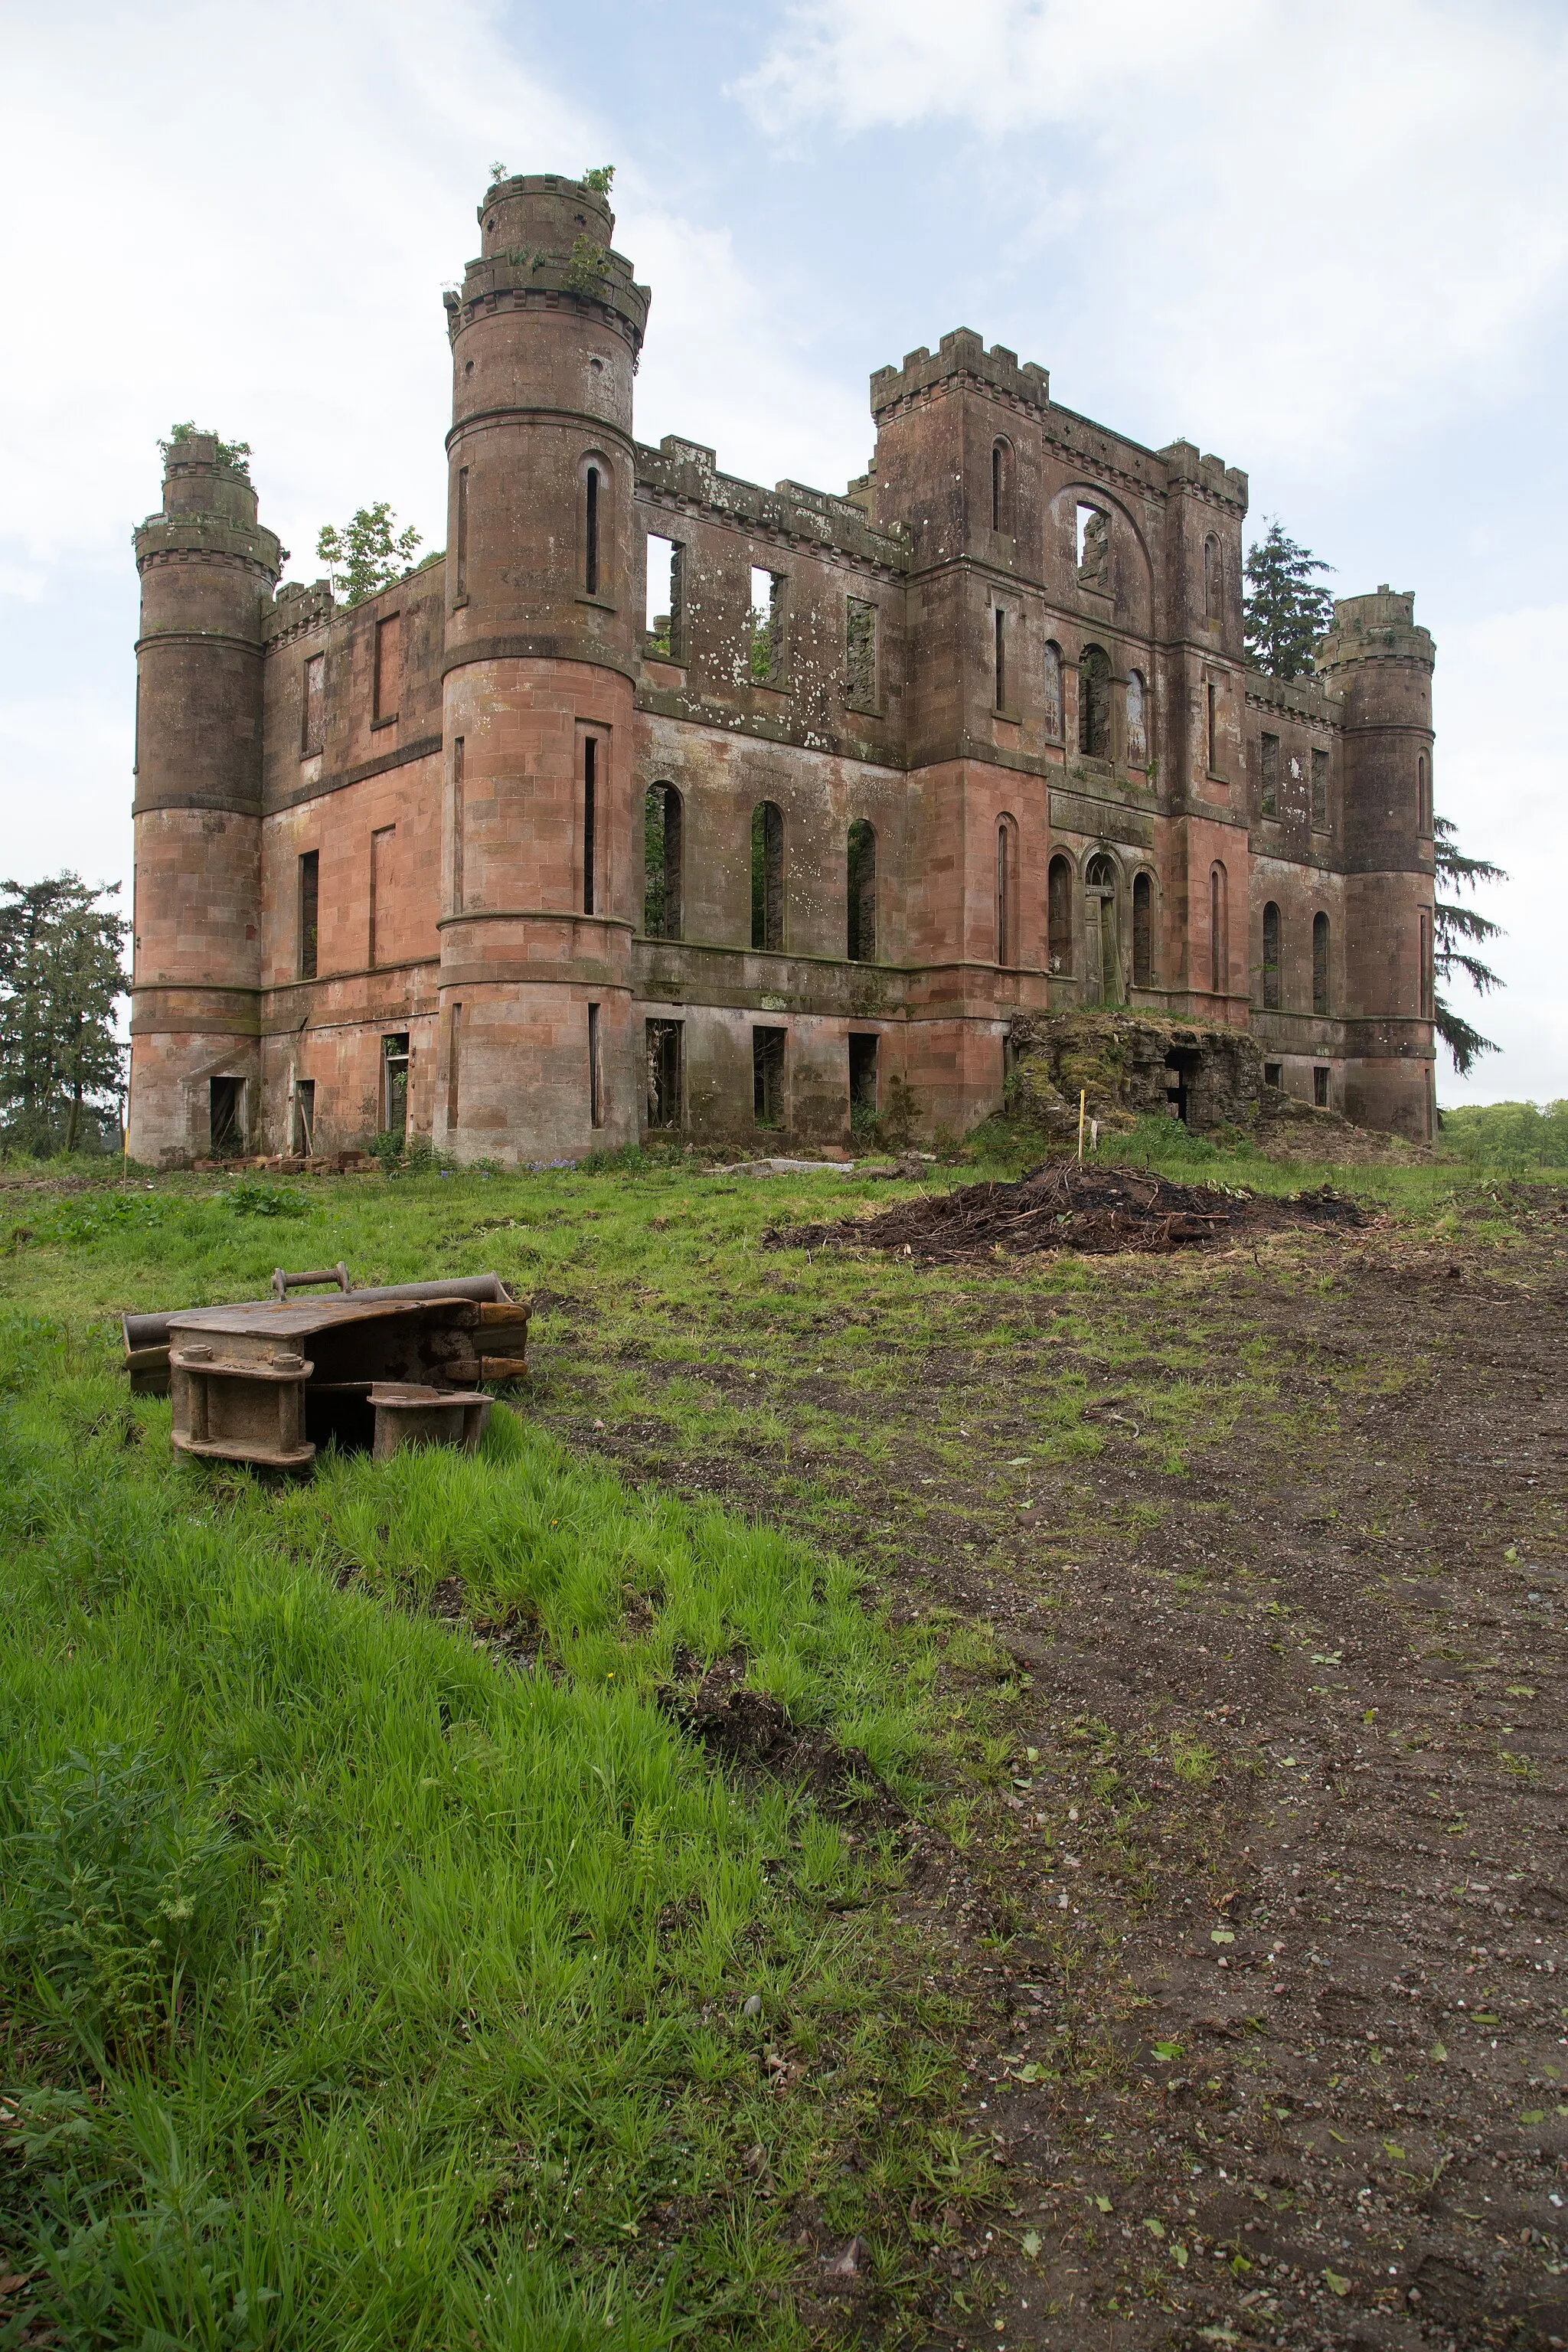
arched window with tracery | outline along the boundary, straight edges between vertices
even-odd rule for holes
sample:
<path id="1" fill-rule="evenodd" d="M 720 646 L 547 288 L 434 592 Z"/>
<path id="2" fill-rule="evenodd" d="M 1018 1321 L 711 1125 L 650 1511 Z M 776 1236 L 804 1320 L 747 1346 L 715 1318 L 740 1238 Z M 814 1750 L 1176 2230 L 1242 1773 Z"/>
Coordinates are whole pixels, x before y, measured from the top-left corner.
<path id="1" fill-rule="evenodd" d="M 1102 647 L 1093 644 L 1083 648 L 1079 666 L 1079 730 L 1080 754 L 1103 761 L 1111 758 L 1110 707 L 1111 677 L 1110 659 Z"/>
<path id="2" fill-rule="evenodd" d="M 1281 999 L 1280 968 L 1281 928 L 1280 910 L 1277 903 L 1270 901 L 1264 906 L 1262 916 L 1262 1001 L 1265 1010 L 1279 1010 Z"/>
<path id="3" fill-rule="evenodd" d="M 1073 869 L 1069 859 L 1060 853 L 1050 859 L 1047 877 L 1047 968 L 1052 976 L 1070 977 L 1074 967 L 1073 920 Z"/>

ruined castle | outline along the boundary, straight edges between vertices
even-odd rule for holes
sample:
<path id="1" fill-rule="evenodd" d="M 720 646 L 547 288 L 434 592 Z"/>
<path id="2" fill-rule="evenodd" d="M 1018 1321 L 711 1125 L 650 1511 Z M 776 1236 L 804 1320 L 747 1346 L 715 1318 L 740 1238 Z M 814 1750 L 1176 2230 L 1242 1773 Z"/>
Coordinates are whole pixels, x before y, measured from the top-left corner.
<path id="1" fill-rule="evenodd" d="M 1389 589 L 1341 601 L 1311 677 L 1284 685 L 1247 667 L 1241 607 L 1247 476 L 1181 440 L 1154 452 L 1053 403 L 1046 370 L 963 330 L 871 376 L 875 457 L 844 495 L 734 479 L 697 443 L 635 439 L 632 389 L 650 297 L 616 250 L 605 195 L 566 177 L 528 174 L 493 184 L 479 211 L 483 249 L 446 302 L 454 374 L 445 552 L 355 606 L 289 583 L 244 466 L 205 435 L 170 443 L 162 508 L 134 535 L 142 596 L 138 657 L 132 1153 L 152 1163 L 227 1150 L 323 1151 L 392 1130 L 458 1160 L 565 1160 L 660 1129 L 744 1142 L 762 1129 L 833 1144 L 895 1102 L 925 1130 L 964 1130 L 1002 1102 L 1015 1018 L 1100 1003 L 1251 1034 L 1274 1087 L 1418 1139 L 1433 1130 L 1431 637 Z"/>

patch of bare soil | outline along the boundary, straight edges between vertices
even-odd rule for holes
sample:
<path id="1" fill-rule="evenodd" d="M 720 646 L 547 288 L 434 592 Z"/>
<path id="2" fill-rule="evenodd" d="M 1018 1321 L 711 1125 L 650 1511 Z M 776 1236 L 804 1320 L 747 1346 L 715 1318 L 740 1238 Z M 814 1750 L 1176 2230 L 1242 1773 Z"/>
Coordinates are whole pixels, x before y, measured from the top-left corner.
<path id="1" fill-rule="evenodd" d="M 679 1652 L 673 1662 L 677 1683 L 662 1695 L 666 1711 L 717 1763 L 743 1774 L 766 1774 L 791 1783 L 826 1811 L 851 1815 L 867 1825 L 892 1825 L 906 1819 L 905 1809 L 880 1780 L 862 1750 L 843 1747 L 821 1727 L 795 1724 L 777 1698 L 746 1685 L 747 1661 L 742 1654 L 719 1660 L 703 1671 L 694 1654 Z"/>
<path id="2" fill-rule="evenodd" d="M 1284 1200 L 1239 1189 L 1179 1184 L 1151 1171 L 1047 1162 L 1014 1182 L 990 1181 L 956 1188 L 903 1202 L 875 1215 L 767 1231 L 762 1247 L 872 1246 L 934 1262 L 958 1262 L 1063 1249 L 1100 1255 L 1131 1251 L 1153 1255 L 1291 1224 L 1356 1226 L 1365 1221 L 1357 1202 L 1325 1187 Z"/>

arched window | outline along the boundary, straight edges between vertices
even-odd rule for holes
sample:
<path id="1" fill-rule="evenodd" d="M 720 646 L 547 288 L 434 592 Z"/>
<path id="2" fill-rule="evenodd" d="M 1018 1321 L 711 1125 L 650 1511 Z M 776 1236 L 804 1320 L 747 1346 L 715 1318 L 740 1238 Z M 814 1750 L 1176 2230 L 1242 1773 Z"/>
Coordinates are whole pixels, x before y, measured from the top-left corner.
<path id="1" fill-rule="evenodd" d="M 1330 1009 L 1330 922 L 1327 913 L 1321 911 L 1314 916 L 1312 933 L 1312 1010 L 1315 1014 L 1326 1015 Z"/>
<path id="2" fill-rule="evenodd" d="M 1145 768 L 1148 761 L 1147 697 L 1142 674 L 1134 667 L 1129 674 L 1126 690 L 1126 761 L 1130 767 Z"/>
<path id="3" fill-rule="evenodd" d="M 1279 1010 L 1281 998 L 1280 981 L 1280 911 L 1277 903 L 1270 901 L 1264 906 L 1262 916 L 1262 1000 L 1265 1010 Z"/>
<path id="4" fill-rule="evenodd" d="M 776 804 L 766 801 L 753 808 L 751 834 L 751 945 L 755 950 L 778 950 L 784 947 L 784 886 L 783 865 L 784 831 L 782 813 Z"/>
<path id="5" fill-rule="evenodd" d="M 1132 898 L 1132 948 L 1133 986 L 1147 990 L 1154 985 L 1153 924 L 1153 896 L 1152 877 L 1146 872 L 1141 872 L 1134 877 Z"/>
<path id="6" fill-rule="evenodd" d="M 992 454 L 992 528 L 995 532 L 1011 535 L 1015 530 L 1013 500 L 1013 453 L 1008 441 L 999 437 L 994 444 Z"/>
<path id="7" fill-rule="evenodd" d="M 678 789 L 668 782 L 656 782 L 647 789 L 645 801 L 645 883 L 644 933 L 652 938 L 679 939 L 682 929 L 682 801 Z"/>
<path id="8" fill-rule="evenodd" d="M 1079 728 L 1080 753 L 1099 760 L 1110 758 L 1110 664 L 1105 651 L 1095 644 L 1083 648 L 1079 666 Z"/>
<path id="9" fill-rule="evenodd" d="M 1417 831 L 1423 837 L 1432 833 L 1432 807 L 1429 759 L 1426 752 L 1420 752 L 1417 759 Z"/>
<path id="10" fill-rule="evenodd" d="M 1223 613 L 1224 573 L 1221 544 L 1217 536 L 1211 534 L 1205 539 L 1204 550 L 1204 608 L 1205 621 L 1215 625 L 1221 621 Z"/>
<path id="11" fill-rule="evenodd" d="M 1118 877 L 1115 860 L 1103 850 L 1090 858 L 1085 869 L 1086 950 L 1084 973 L 1087 1001 L 1110 1005 L 1121 1003 L 1123 994 L 1118 904 Z"/>
<path id="12" fill-rule="evenodd" d="M 1017 858 L 1016 821 L 1009 815 L 1003 815 L 997 825 L 995 876 L 995 959 L 998 965 L 1007 967 L 1017 961 Z"/>
<path id="13" fill-rule="evenodd" d="M 1043 732 L 1048 740 L 1059 740 L 1062 734 L 1062 657 L 1060 648 L 1054 641 L 1047 641 L 1044 652 L 1043 680 Z"/>
<path id="14" fill-rule="evenodd" d="M 1055 976 L 1069 976 L 1073 969 L 1073 929 L 1072 921 L 1073 881 L 1071 863 L 1066 856 L 1058 854 L 1050 860 L 1047 877 L 1047 970 Z"/>
<path id="15" fill-rule="evenodd" d="M 582 520 L 582 582 L 584 593 L 593 597 L 600 594 L 604 566 L 603 556 L 610 542 L 609 504 L 611 479 L 607 461 L 596 452 L 584 460 L 582 474 L 581 516 Z"/>
<path id="16" fill-rule="evenodd" d="M 847 839 L 847 954 L 849 961 L 872 961 L 876 959 L 876 833 L 868 820 L 858 819 L 849 824 Z"/>
<path id="17" fill-rule="evenodd" d="M 1225 866 L 1217 863 L 1211 867 L 1210 888 L 1210 989 L 1215 994 L 1228 993 L 1229 975 L 1227 880 Z"/>

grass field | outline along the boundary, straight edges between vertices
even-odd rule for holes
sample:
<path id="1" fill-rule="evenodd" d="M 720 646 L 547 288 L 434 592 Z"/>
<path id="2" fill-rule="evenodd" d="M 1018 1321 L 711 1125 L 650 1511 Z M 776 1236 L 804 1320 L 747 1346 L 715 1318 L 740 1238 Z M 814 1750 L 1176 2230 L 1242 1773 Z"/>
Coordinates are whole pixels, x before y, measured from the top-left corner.
<path id="1" fill-rule="evenodd" d="M 1032 1677 L 931 1563 L 990 1571 L 1049 1492 L 1037 1561 L 1080 1559 L 1089 1522 L 1129 1548 L 1162 1507 L 1084 1487 L 1109 1441 L 1177 1482 L 1247 1414 L 1280 1414 L 1268 1340 L 1218 1349 L 1220 1309 L 1197 1263 L 1043 1260 L 1024 1277 L 760 1247 L 767 1227 L 900 1197 L 902 1187 L 830 1173 L 763 1182 L 637 1157 L 596 1171 L 303 1180 L 181 1178 L 0 1192 L 0 2345 L 538 2347 L 976 2341 L 987 2292 L 958 2261 L 992 2243 L 1000 2161 L 972 2100 L 978 1992 L 911 1904 L 904 1806 L 952 1853 L 1010 1830 L 1004 1799 L 1032 1782 L 1017 1717 Z M 259 1295 L 273 1266 L 345 1259 L 361 1284 L 493 1268 L 535 1305 L 535 1378 L 475 1456 L 335 1460 L 289 1487 L 171 1460 L 166 1402 L 128 1399 L 118 1367 L 117 1312 Z M 748 1682 L 866 1760 L 897 1801 L 830 1816 L 777 1780 L 718 1772 L 666 1704 L 689 1660 L 743 1659 Z M 1453 1165 L 1305 1171 L 1161 1139 L 1175 1172 L 1284 1191 L 1331 1179 L 1378 1208 L 1412 1246 L 1509 1251 L 1518 1202 L 1490 1177 Z M 1216 1735 L 1188 1727 L 1171 1751 L 1182 1797 L 1200 1800 L 1218 1768 Z M 1015 1899 L 979 1937 L 999 1952 L 1031 1908 Z M 1306 1290 L 1321 1271 L 1281 1250 L 1281 1278 Z M 1027 1155 L 1001 1132 L 989 1139 L 998 1171 Z"/>

